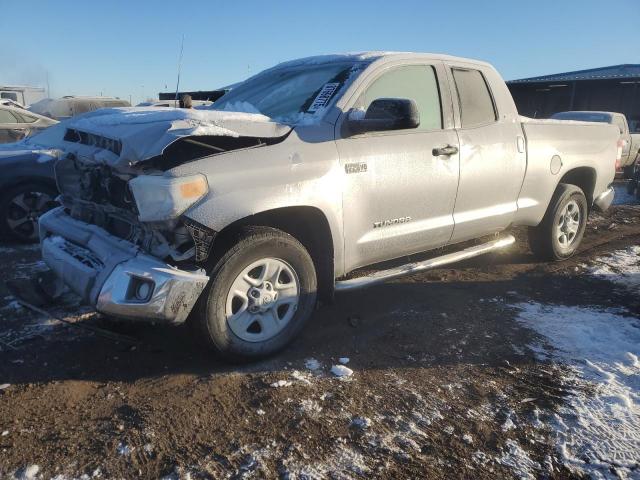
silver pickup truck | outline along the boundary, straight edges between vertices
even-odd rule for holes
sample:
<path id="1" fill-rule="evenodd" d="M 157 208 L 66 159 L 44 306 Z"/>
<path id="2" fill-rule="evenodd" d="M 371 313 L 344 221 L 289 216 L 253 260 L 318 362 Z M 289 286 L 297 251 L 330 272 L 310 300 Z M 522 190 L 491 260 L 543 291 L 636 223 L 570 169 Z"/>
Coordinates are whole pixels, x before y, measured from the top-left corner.
<path id="1" fill-rule="evenodd" d="M 50 146 L 59 153 L 55 171 L 63 205 L 41 217 L 39 225 L 43 259 L 62 281 L 100 312 L 127 319 L 192 324 L 199 339 L 228 357 L 253 358 L 275 352 L 292 340 L 312 314 L 318 299 L 330 300 L 335 292 L 364 287 L 402 275 L 458 261 L 511 245 L 515 238 L 504 232 L 513 226 L 528 226 L 531 250 L 543 259 L 561 260 L 573 255 L 581 241 L 590 209 L 607 209 L 613 198 L 612 184 L 617 156 L 618 128 L 604 124 L 520 118 L 504 81 L 491 65 L 478 61 L 431 54 L 374 52 L 314 57 L 280 64 L 243 82 L 207 109 L 194 110 L 154 108 L 101 110 L 68 121 L 64 137 Z M 421 261 L 361 272 L 363 267 L 446 246 Z"/>

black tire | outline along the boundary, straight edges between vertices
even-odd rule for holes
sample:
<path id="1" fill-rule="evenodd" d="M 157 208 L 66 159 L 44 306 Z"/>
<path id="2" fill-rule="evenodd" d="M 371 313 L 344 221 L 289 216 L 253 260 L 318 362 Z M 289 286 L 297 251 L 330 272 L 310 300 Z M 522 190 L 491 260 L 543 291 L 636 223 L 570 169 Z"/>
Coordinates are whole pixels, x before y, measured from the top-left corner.
<path id="1" fill-rule="evenodd" d="M 537 258 L 547 261 L 561 261 L 569 258 L 574 255 L 582 240 L 587 221 L 588 207 L 586 198 L 583 191 L 578 186 L 567 184 L 560 184 L 555 191 L 548 208 L 542 221 L 538 226 L 528 228 L 529 247 Z M 570 203 L 577 206 L 579 217 L 577 230 L 569 240 L 569 234 L 565 235 L 566 245 L 562 244 L 558 236 L 562 234 L 558 224 L 563 223 L 563 214 Z"/>
<path id="2" fill-rule="evenodd" d="M 199 339 L 226 359 L 235 360 L 252 360 L 270 355 L 282 349 L 298 335 L 312 314 L 316 304 L 317 288 L 317 279 L 313 260 L 302 244 L 289 234 L 273 228 L 265 227 L 246 227 L 239 234 L 236 241 L 219 260 L 213 269 L 210 282 L 201 297 L 189 321 Z M 265 259 L 273 259 L 283 262 L 292 269 L 297 278 L 299 293 L 297 305 L 288 321 L 277 334 L 270 338 L 259 341 L 249 341 L 234 332 L 227 320 L 228 298 L 232 285 L 248 267 Z M 256 322 L 248 326 L 244 335 L 250 335 L 250 329 L 257 326 Z"/>
<path id="3" fill-rule="evenodd" d="M 23 183 L 8 190 L 0 196 L 0 223 L 3 233 L 10 239 L 25 243 L 38 242 L 38 217 L 58 204 L 54 201 L 58 194 L 57 190 L 53 187 L 43 183 Z"/>

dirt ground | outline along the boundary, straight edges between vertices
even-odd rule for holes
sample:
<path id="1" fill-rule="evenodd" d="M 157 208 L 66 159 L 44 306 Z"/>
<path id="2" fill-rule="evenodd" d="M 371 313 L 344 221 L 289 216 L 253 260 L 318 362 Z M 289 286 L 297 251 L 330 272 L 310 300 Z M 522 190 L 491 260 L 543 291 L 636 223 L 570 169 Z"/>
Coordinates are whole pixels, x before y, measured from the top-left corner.
<path id="1" fill-rule="evenodd" d="M 562 364 L 537 361 L 531 346 L 536 334 L 514 321 L 513 303 L 521 301 L 625 308 L 640 316 L 640 296 L 622 293 L 610 283 L 584 274 L 593 258 L 640 242 L 640 205 L 617 205 L 604 215 L 592 215 L 580 253 L 567 262 L 555 264 L 537 263 L 528 251 L 522 231 L 516 231 L 519 243 L 508 251 L 336 297 L 335 303 L 318 309 L 305 331 L 290 348 L 269 360 L 249 365 L 227 365 L 191 341 L 187 328 L 113 324 L 79 306 L 70 294 L 48 311 L 77 324 L 101 326 L 136 338 L 136 344 L 114 341 L 85 330 L 54 321 L 20 307 L 3 284 L 0 288 L 0 385 L 0 449 L 0 478 L 215 478 L 465 478 L 484 479 L 521 477 L 576 478 L 560 461 L 548 427 L 572 386 L 561 377 Z M 0 245 L 3 279 L 30 278 L 43 267 L 36 246 Z M 352 376 L 339 378 L 329 370 L 346 356 Z"/>

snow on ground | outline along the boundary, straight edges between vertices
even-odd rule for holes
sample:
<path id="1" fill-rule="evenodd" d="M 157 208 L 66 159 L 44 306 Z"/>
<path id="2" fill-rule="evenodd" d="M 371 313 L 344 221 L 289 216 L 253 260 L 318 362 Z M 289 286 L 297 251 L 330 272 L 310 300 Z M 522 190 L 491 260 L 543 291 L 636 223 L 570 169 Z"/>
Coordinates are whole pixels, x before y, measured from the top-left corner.
<path id="1" fill-rule="evenodd" d="M 637 475 L 640 461 L 640 320 L 627 315 L 621 310 L 549 305 L 531 302 L 514 305 L 520 310 L 517 320 L 544 337 L 535 349 L 541 357 L 566 364 L 569 368 L 564 381 L 573 388 L 564 406 L 557 413 L 554 428 L 559 453 L 568 467 L 589 474 L 595 478 L 613 478 L 612 470 L 622 477 Z"/>
<path id="2" fill-rule="evenodd" d="M 640 290 L 640 246 L 636 245 L 623 250 L 616 251 L 606 256 L 596 258 L 589 269 L 589 273 L 594 276 L 611 281 L 621 286 L 636 292 Z"/>

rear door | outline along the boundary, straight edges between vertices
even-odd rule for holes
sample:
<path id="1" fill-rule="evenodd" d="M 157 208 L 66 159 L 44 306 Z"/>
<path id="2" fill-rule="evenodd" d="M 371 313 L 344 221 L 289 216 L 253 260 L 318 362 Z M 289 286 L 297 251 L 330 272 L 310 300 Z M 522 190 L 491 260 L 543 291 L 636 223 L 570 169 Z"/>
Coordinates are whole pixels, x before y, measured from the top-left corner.
<path id="1" fill-rule="evenodd" d="M 340 126 L 348 114 L 365 111 L 373 100 L 380 98 L 401 98 L 414 100 L 417 104 L 420 117 L 420 125 L 413 129 L 366 133 L 342 138 L 338 133 L 336 142 L 344 177 L 343 190 L 343 210 L 345 245 L 345 267 L 347 271 L 365 265 L 410 254 L 446 244 L 450 239 L 453 229 L 453 210 L 458 180 L 458 142 L 452 119 L 450 95 L 443 63 L 427 63 L 387 66 L 369 74 L 349 105 L 353 110 L 349 113 L 344 113 L 336 128 L 337 132 L 341 132 Z M 451 155 L 433 156 L 433 148 L 454 147 Z"/>
<path id="2" fill-rule="evenodd" d="M 455 224 L 452 242 L 464 241 L 504 229 L 511 223 L 517 210 L 517 201 L 526 168 L 525 142 L 512 100 L 506 89 L 493 92 L 490 87 L 489 78 L 504 85 L 498 74 L 492 69 L 480 65 L 460 63 L 450 63 L 448 70 L 452 85 L 456 123 L 460 144 L 460 179 L 453 217 Z M 498 97 L 505 105 L 497 102 Z"/>

